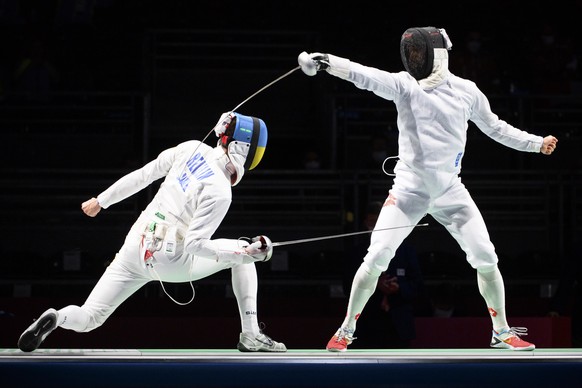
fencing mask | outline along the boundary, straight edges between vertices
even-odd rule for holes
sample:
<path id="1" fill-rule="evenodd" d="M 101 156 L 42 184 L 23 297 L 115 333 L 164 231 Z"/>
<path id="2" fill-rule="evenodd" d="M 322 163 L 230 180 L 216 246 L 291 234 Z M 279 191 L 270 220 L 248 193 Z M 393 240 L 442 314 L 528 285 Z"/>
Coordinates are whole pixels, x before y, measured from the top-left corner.
<path id="1" fill-rule="evenodd" d="M 222 135 L 219 141 L 227 150 L 228 157 L 236 169 L 236 179 L 232 185 L 234 186 L 240 182 L 245 171 L 254 169 L 259 164 L 265 152 L 268 136 L 267 128 L 263 120 L 255 117 L 247 116 L 234 112 L 234 116 L 226 130 Z"/>
<path id="2" fill-rule="evenodd" d="M 440 49 L 445 52 L 451 49 L 452 44 L 445 30 L 432 27 L 414 27 L 406 30 L 401 37 L 400 50 L 402 62 L 407 72 L 413 76 L 416 80 L 420 80 L 429 76 L 433 69 L 435 49 Z"/>

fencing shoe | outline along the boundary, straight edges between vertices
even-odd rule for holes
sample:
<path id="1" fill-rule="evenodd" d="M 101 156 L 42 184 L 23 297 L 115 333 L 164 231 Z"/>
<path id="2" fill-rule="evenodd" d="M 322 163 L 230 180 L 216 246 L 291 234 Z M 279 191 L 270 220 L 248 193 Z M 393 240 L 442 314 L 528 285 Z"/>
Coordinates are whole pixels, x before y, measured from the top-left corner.
<path id="1" fill-rule="evenodd" d="M 333 336 L 329 341 L 326 347 L 327 350 L 331 352 L 344 352 L 347 350 L 347 346 L 351 344 L 351 343 L 357 338 L 353 336 L 354 331 L 346 328 L 339 328 Z"/>
<path id="2" fill-rule="evenodd" d="M 520 327 L 512 327 L 507 330 L 504 330 L 499 333 L 493 330 L 492 335 L 490 346 L 494 348 L 508 349 L 520 351 L 527 351 L 535 349 L 535 345 L 526 341 L 521 339 L 519 335 L 527 335 L 527 329 Z"/>
<path id="3" fill-rule="evenodd" d="M 270 337 L 266 335 L 261 332 L 257 336 L 253 337 L 253 336 L 241 332 L 239 342 L 237 345 L 237 349 L 242 352 L 286 352 L 287 350 L 286 346 L 282 343 L 274 341 Z"/>
<path id="4" fill-rule="evenodd" d="M 24 352 L 31 352 L 37 349 L 49 334 L 57 327 L 58 313 L 55 309 L 51 308 L 47 310 L 24 331 L 21 335 L 18 341 L 18 348 Z"/>

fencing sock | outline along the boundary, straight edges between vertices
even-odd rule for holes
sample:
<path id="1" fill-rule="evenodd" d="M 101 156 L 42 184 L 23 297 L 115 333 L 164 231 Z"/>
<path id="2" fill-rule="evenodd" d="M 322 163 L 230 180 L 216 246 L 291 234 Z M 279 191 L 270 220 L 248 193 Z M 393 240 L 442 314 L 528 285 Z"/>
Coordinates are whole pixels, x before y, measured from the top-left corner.
<path id="1" fill-rule="evenodd" d="M 365 263 L 362 263 L 354 276 L 350 297 L 347 309 L 347 313 L 341 327 L 350 329 L 355 331 L 356 325 L 356 321 L 359 317 L 369 299 L 375 290 L 380 272 L 369 268 Z"/>
<path id="2" fill-rule="evenodd" d="M 58 310 L 58 315 L 57 326 L 78 332 L 84 332 L 88 331 L 89 323 L 91 319 L 89 313 L 85 310 L 78 306 L 74 305 L 70 305 Z"/>
<path id="3" fill-rule="evenodd" d="M 505 304 L 505 292 L 503 279 L 498 267 L 496 265 L 493 270 L 488 272 L 482 272 L 477 269 L 477 280 L 479 290 L 486 303 L 489 313 L 491 317 L 494 330 L 498 332 L 509 327 L 506 319 Z"/>
<path id="4" fill-rule="evenodd" d="M 231 268 L 231 277 L 233 292 L 236 298 L 241 319 L 241 324 L 242 332 L 251 334 L 256 337 L 260 332 L 257 314 L 257 303 L 258 279 L 254 263 L 248 264 L 237 265 Z"/>

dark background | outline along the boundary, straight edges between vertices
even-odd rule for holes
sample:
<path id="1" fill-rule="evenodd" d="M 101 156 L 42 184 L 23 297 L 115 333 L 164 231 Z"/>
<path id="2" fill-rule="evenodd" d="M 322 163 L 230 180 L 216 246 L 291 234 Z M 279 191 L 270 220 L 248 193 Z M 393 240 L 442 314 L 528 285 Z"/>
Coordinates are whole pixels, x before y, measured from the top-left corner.
<path id="1" fill-rule="evenodd" d="M 543 317 L 550 308 L 550 297 L 579 260 L 572 250 L 578 240 L 580 203 L 581 37 L 578 27 L 582 1 L 554 2 L 539 7 L 519 2 L 399 2 L 361 1 L 348 4 L 310 1 L 239 2 L 222 1 L 0 0 L 0 125 L 2 152 L 0 188 L 1 231 L 4 243 L 0 247 L 0 288 L 4 313 L 16 330 L 50 305 L 58 308 L 65 301 L 80 305 L 124 239 L 127 230 L 154 190 L 146 190 L 90 220 L 79 211 L 81 202 L 101 192 L 116 179 L 154 157 L 162 149 L 192 138 L 214 143 L 214 134 L 209 132 L 222 112 L 232 109 L 261 88 L 296 67 L 299 52 L 327 52 L 391 71 L 400 71 L 399 38 L 406 27 L 431 25 L 446 28 L 454 46 L 450 56 L 450 71 L 473 80 L 490 98 L 494 112 L 514 125 L 539 135 L 553 134 L 559 138 L 558 151 L 550 158 L 504 149 L 471 126 L 462 176 L 483 212 L 499 254 L 514 314 Z M 384 198 L 391 182 L 369 158 L 372 141 L 379 137 L 387 140 L 388 152 L 395 154 L 395 119 L 393 105 L 324 73 L 310 78 L 297 70 L 243 104 L 238 112 L 263 118 L 269 129 L 269 144 L 263 162 L 235 188 L 232 210 L 218 234 L 229 237 L 265 233 L 278 242 L 361 230 L 362 212 L 368 202 Z M 294 317 L 285 307 L 292 306 L 296 314 L 341 318 L 346 290 L 342 290 L 347 247 L 360 241 L 347 238 L 327 242 L 300 244 L 279 250 L 270 264 L 260 267 L 263 316 Z M 482 315 L 473 273 L 452 237 L 430 219 L 431 226 L 414 231 L 410 238 L 420 254 L 428 292 L 444 281 L 454 284 L 468 315 Z M 142 304 L 165 304 L 146 314 L 195 315 L 197 308 L 175 308 L 155 284 L 150 284 L 117 312 L 121 317 L 145 314 Z M 197 284 L 199 298 L 232 299 L 226 272 Z M 318 156 L 321 168 L 307 171 L 304 164 L 307 153 Z M 188 300 L 190 287 L 177 285 L 172 291 Z M 566 298 L 564 314 L 570 314 L 570 301 Z"/>

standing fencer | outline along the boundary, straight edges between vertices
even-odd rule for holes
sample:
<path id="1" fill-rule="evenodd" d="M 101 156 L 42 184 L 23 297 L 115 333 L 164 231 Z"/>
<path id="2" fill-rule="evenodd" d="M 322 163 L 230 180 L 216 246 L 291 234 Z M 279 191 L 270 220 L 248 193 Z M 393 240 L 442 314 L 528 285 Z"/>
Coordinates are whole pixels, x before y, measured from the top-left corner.
<path id="1" fill-rule="evenodd" d="M 156 159 L 123 177 L 95 198 L 91 198 L 82 204 L 82 211 L 91 217 L 136 193 L 157 180 L 165 177 L 157 193 L 132 226 L 121 248 L 82 306 L 70 305 L 58 310 L 51 308 L 46 311 L 22 333 L 17 345 L 24 352 L 34 351 L 55 328 L 60 327 L 78 332 L 87 332 L 97 328 L 129 297 L 147 283 L 153 281 L 168 282 L 190 282 L 194 294 L 192 282 L 230 268 L 233 292 L 237 300 L 242 326 L 237 349 L 244 352 L 283 352 L 287 350 L 284 344 L 273 340 L 260 330 L 257 314 L 257 300 L 258 282 L 255 262 L 267 262 L 272 256 L 272 242 L 265 236 L 258 236 L 252 239 L 211 239 L 226 215 L 232 200 L 232 187 L 239 183 L 245 171 L 254 169 L 263 157 L 268 137 L 266 125 L 261 119 L 232 112 L 223 113 L 213 130 L 219 138 L 216 148 L 195 140 L 187 141 L 161 152 Z"/>
<path id="2" fill-rule="evenodd" d="M 472 121 L 483 132 L 494 140 L 508 147 L 525 152 L 540 152 L 548 156 L 556 149 L 557 139 L 553 136 L 540 137 L 520 130 L 501 120 L 492 112 L 487 98 L 473 82 L 454 75 L 448 69 L 448 51 L 453 46 L 445 30 L 432 27 L 408 28 L 401 37 L 400 54 L 406 71 L 393 73 L 362 65 L 334 55 L 318 53 L 301 53 L 297 59 L 303 71 L 311 76 L 322 70 L 341 79 L 352 82 L 357 88 L 370 91 L 382 98 L 394 102 L 397 109 L 399 159 L 396 165 L 394 182 L 377 221 L 376 230 L 401 225 L 415 225 L 428 213 L 446 228 L 465 252 L 467 261 L 476 271 L 478 288 L 485 302 L 492 321 L 493 330 L 490 347 L 517 350 L 533 350 L 536 346 L 520 338 L 528 329 L 510 327 L 506 319 L 504 282 L 498 267 L 498 259 L 482 215 L 459 176 L 467 138 L 468 121 Z M 327 350 L 334 352 L 345 351 L 355 338 L 356 322 L 376 287 L 379 275 L 386 270 L 398 247 L 413 228 L 402 228 L 393 230 L 372 232 L 368 251 L 354 277 L 346 315 L 340 327 L 327 344 Z"/>

